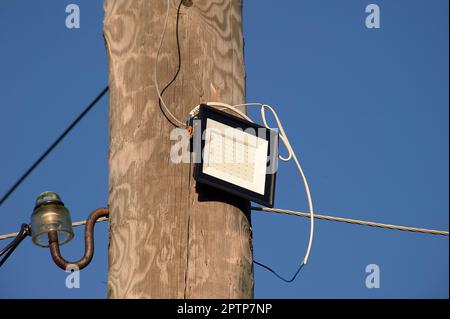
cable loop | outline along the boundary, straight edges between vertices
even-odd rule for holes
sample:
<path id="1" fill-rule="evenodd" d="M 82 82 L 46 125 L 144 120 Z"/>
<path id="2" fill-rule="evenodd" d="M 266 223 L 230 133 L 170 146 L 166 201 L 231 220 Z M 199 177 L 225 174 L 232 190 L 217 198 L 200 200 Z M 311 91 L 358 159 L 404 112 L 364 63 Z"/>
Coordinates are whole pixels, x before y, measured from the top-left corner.
<path id="1" fill-rule="evenodd" d="M 265 109 L 269 109 L 272 113 L 276 121 L 280 139 L 282 140 L 288 152 L 288 157 L 283 157 L 279 155 L 280 160 L 287 161 L 293 159 L 301 176 L 306 193 L 310 214 L 310 234 L 307 249 L 302 263 L 306 264 L 309 257 L 312 245 L 314 233 L 314 210 L 312 200 L 308 183 L 305 175 L 298 159 L 289 141 L 279 118 L 276 112 L 270 105 L 261 103 L 246 103 L 234 105 L 230 105 L 222 102 L 208 102 L 205 104 L 212 106 L 221 107 L 221 110 L 227 109 L 231 110 L 239 115 L 243 118 L 253 123 L 253 120 L 244 113 L 236 108 L 238 107 L 247 106 L 256 106 L 260 107 L 261 116 L 265 127 L 271 129 L 266 120 Z"/>

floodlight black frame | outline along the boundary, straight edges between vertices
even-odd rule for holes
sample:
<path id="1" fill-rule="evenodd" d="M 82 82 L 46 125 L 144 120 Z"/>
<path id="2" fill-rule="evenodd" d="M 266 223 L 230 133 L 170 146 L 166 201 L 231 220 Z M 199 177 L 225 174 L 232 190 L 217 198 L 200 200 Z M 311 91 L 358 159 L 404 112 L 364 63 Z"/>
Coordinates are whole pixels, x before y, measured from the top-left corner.
<path id="1" fill-rule="evenodd" d="M 204 104 L 201 104 L 199 112 L 200 126 L 201 131 L 200 134 L 193 134 L 201 139 L 201 156 L 197 156 L 198 160 L 194 168 L 194 177 L 197 182 L 211 186 L 232 194 L 249 200 L 267 207 L 273 207 L 274 203 L 275 191 L 276 173 L 278 166 L 278 146 L 279 136 L 277 131 L 270 129 L 264 127 Z M 265 187 L 264 194 L 260 194 L 210 175 L 203 173 L 203 154 L 206 141 L 202 138 L 205 130 L 208 118 L 234 128 L 240 128 L 244 130 L 250 127 L 255 129 L 256 137 L 264 138 L 258 135 L 258 129 L 265 129 L 265 138 L 268 142 L 268 147 L 267 156 L 271 156 L 266 164 Z M 269 162 L 273 166 L 273 172 L 269 172 L 267 166 Z M 194 129 L 198 129 L 198 125 Z M 273 136 L 271 140 L 271 135 Z"/>

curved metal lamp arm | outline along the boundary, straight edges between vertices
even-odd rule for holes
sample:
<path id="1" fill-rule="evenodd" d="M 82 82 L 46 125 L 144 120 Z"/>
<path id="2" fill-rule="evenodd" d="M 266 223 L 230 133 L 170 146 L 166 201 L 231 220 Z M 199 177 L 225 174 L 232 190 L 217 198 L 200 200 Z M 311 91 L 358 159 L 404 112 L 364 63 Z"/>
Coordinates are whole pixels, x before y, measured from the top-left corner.
<path id="1" fill-rule="evenodd" d="M 58 265 L 62 270 L 67 270 L 69 265 L 75 265 L 80 270 L 87 266 L 91 261 L 93 256 L 94 250 L 94 227 L 97 220 L 102 217 L 107 217 L 109 214 L 109 210 L 106 208 L 99 208 L 91 213 L 88 218 L 86 222 L 85 229 L 85 252 L 83 257 L 79 260 L 74 262 L 70 262 L 66 260 L 62 257 L 60 252 L 57 231 L 50 231 L 48 234 L 49 242 L 49 246 L 52 258 L 56 265 Z"/>

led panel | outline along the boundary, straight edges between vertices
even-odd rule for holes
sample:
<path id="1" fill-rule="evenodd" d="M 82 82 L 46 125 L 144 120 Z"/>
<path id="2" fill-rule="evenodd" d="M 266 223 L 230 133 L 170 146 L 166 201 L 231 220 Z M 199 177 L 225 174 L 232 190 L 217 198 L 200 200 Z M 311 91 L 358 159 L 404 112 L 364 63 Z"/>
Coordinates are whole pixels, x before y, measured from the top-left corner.
<path id="1" fill-rule="evenodd" d="M 196 164 L 194 174 L 197 181 L 223 190 L 238 196 L 246 198 L 269 207 L 273 207 L 276 168 L 278 136 L 276 132 L 205 105 L 201 105 L 200 112 L 202 138 L 201 145 L 202 155 L 200 163 Z"/>

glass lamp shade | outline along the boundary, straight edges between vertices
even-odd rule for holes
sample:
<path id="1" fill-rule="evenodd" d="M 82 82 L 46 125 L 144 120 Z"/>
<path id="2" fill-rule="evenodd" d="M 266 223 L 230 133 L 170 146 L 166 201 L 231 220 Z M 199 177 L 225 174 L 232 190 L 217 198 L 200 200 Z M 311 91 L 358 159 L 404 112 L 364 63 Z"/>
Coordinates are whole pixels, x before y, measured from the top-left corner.
<path id="1" fill-rule="evenodd" d="M 57 231 L 59 245 L 62 245 L 70 241 L 74 236 L 69 210 L 64 205 L 60 198 L 56 193 L 50 192 L 43 193 L 37 198 L 35 207 L 31 217 L 31 225 L 32 241 L 37 245 L 43 247 L 48 247 L 49 245 L 48 232 L 53 231 Z"/>

